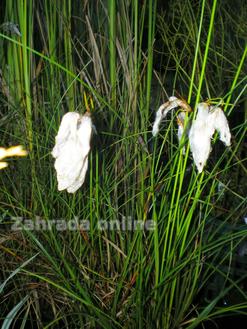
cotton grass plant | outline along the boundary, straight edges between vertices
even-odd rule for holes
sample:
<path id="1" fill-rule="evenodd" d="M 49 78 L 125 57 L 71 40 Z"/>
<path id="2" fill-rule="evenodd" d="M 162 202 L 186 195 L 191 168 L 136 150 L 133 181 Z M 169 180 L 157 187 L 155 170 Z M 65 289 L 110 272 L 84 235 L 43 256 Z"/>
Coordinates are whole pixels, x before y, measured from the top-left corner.
<path id="1" fill-rule="evenodd" d="M 245 187 L 241 180 L 246 172 L 246 159 L 241 157 L 246 126 L 242 120 L 232 125 L 233 142 L 230 150 L 218 146 L 219 151 L 213 154 L 202 173 L 198 174 L 190 155 L 187 136 L 183 134 L 180 145 L 177 141 L 177 126 L 174 120 L 167 121 L 161 128 L 157 138 L 152 136 L 152 125 L 156 109 L 170 95 L 181 94 L 192 108 L 204 99 L 222 98 L 226 116 L 234 115 L 245 99 L 246 81 L 245 75 L 247 48 L 243 44 L 244 26 L 239 27 L 236 48 L 230 50 L 228 29 L 238 29 L 237 19 L 227 26 L 222 22 L 227 13 L 222 2 L 214 0 L 210 6 L 205 0 L 196 5 L 187 0 L 182 6 L 180 1 L 174 1 L 162 15 L 157 15 L 156 0 L 94 2 L 48 1 L 6 1 L 4 22 L 12 22 L 19 25 L 21 37 L 1 31 L 1 68 L 5 86 L 1 95 L 1 105 L 4 116 L 1 127 L 2 143 L 12 142 L 25 145 L 29 151 L 28 157 L 1 173 L 1 209 L 2 213 L 1 248 L 2 253 L 1 272 L 3 280 L 0 286 L 3 328 L 30 326 L 36 328 L 196 328 L 202 323 L 229 314 L 245 314 L 246 305 L 245 275 L 234 274 L 232 264 L 236 257 L 236 250 L 246 237 L 246 230 L 241 221 L 246 209 Z M 83 98 L 84 92 L 93 99 L 95 106 L 92 116 L 97 132 L 92 141 L 88 172 L 83 186 L 74 194 L 58 191 L 51 153 L 62 116 L 69 111 L 85 112 L 87 105 Z M 48 230 L 11 230 L 10 226 L 17 221 L 13 217 L 30 218 L 35 224 L 40 217 L 47 222 L 59 218 L 80 223 L 80 219 L 89 220 L 89 230 L 78 228 L 61 232 L 53 226 Z M 154 220 L 154 230 L 98 230 L 98 223 L 129 218 L 136 220 Z M 154 69 L 156 51 L 164 55 L 162 73 Z M 210 294 L 209 287 L 216 277 L 222 282 L 218 295 Z M 237 301 L 222 306 L 222 301 L 235 293 L 238 297 Z M 151 82 L 155 79 L 158 83 L 158 99 L 151 99 L 154 93 Z M 229 180 L 235 171 L 239 187 Z M 239 3 L 239 23 L 244 9 Z M 224 193 L 218 190 L 219 183 L 225 184 Z M 157 47 L 159 37 L 163 47 Z M 151 111 L 150 104 L 156 107 Z"/>

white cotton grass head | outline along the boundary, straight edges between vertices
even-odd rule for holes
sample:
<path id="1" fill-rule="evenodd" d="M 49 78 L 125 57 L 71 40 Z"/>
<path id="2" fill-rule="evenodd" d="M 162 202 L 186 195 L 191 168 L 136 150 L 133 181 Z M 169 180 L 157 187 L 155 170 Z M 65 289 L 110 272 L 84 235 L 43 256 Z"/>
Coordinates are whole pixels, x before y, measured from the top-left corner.
<path id="1" fill-rule="evenodd" d="M 159 126 L 163 118 L 163 106 L 162 104 L 156 113 L 156 115 L 152 130 L 153 137 L 154 136 L 156 136 L 158 134 L 159 130 Z"/>
<path id="2" fill-rule="evenodd" d="M 70 193 L 74 193 L 81 187 L 84 182 L 88 166 L 88 156 L 90 149 L 90 143 L 92 131 L 92 122 L 90 112 L 82 115 L 76 112 L 69 112 L 63 116 L 59 130 L 56 139 L 56 143 L 51 154 L 55 159 L 55 168 L 57 173 L 58 187 L 58 191 L 66 190 Z"/>
<path id="3" fill-rule="evenodd" d="M 158 134 L 159 130 L 159 126 L 162 120 L 165 118 L 169 111 L 170 111 L 178 107 L 180 107 L 184 110 L 189 112 L 191 109 L 190 107 L 185 101 L 181 100 L 174 96 L 170 96 L 168 102 L 167 102 L 161 105 L 156 113 L 155 121 L 154 122 L 152 132 L 153 136 L 155 136 Z"/>
<path id="4" fill-rule="evenodd" d="M 195 120 L 193 122 L 189 134 L 190 147 L 192 152 L 193 158 L 199 173 L 201 173 L 206 163 L 210 153 L 211 149 L 211 140 L 215 132 L 215 130 L 219 132 L 221 141 L 223 141 L 226 146 L 230 146 L 231 135 L 228 123 L 224 113 L 220 107 L 214 107 L 210 106 L 206 103 L 199 103 L 197 107 L 197 115 Z"/>
<path id="5" fill-rule="evenodd" d="M 231 135 L 227 119 L 222 109 L 219 107 L 213 108 L 215 107 L 210 107 L 210 108 L 212 123 L 214 127 L 220 135 L 220 139 L 226 146 L 230 146 L 231 144 Z"/>
<path id="6" fill-rule="evenodd" d="M 76 112 L 67 112 L 62 118 L 58 133 L 55 139 L 56 143 L 52 151 L 52 156 L 55 158 L 59 157 L 58 156 L 61 152 L 60 150 L 69 139 L 76 139 L 77 124 L 80 118 L 80 114 Z"/>
<path id="7" fill-rule="evenodd" d="M 156 117 L 153 125 L 153 129 L 152 132 L 153 136 L 156 136 L 159 131 L 159 126 L 161 122 L 166 116 L 169 111 L 177 107 L 178 106 L 174 103 L 169 101 L 161 105 L 156 113 Z"/>
<path id="8" fill-rule="evenodd" d="M 227 119 L 224 113 L 220 107 L 214 107 L 205 102 L 198 104 L 196 116 L 191 125 L 188 125 L 185 132 L 184 122 L 185 120 L 185 112 L 191 112 L 191 109 L 187 102 L 172 95 L 167 102 L 161 105 L 156 113 L 156 117 L 152 129 L 153 136 L 156 136 L 159 131 L 159 126 L 161 122 L 166 116 L 168 112 L 176 108 L 180 108 L 182 111 L 177 115 L 178 127 L 178 138 L 180 142 L 183 135 L 185 134 L 189 136 L 189 140 L 191 152 L 198 171 L 200 173 L 202 172 L 211 151 L 211 140 L 216 130 L 220 135 L 220 139 L 226 146 L 230 146 L 231 140 L 231 135 Z M 183 154 L 185 151 L 183 147 Z"/>
<path id="9" fill-rule="evenodd" d="M 210 116 L 209 107 L 207 103 L 199 103 L 197 107 L 197 112 L 196 119 L 192 123 L 189 133 L 189 137 L 190 147 L 193 157 L 195 163 L 199 173 L 201 173 L 206 163 L 210 153 L 211 149 L 211 139 L 214 133 L 214 128 L 211 123 Z"/>

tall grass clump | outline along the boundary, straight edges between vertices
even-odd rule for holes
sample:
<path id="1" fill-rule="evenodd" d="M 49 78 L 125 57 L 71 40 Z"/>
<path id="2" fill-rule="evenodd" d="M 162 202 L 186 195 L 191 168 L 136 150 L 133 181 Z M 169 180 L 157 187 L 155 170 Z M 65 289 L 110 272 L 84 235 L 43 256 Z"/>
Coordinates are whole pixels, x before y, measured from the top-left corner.
<path id="1" fill-rule="evenodd" d="M 243 219 L 246 215 L 246 146 L 244 139 L 246 132 L 246 19 L 246 5 L 238 0 L 235 8 L 230 8 L 227 1 L 170 1 L 164 8 L 157 0 L 109 1 L 21 1 L 2 2 L 0 33 L 1 83 L 0 100 L 2 145 L 7 146 L 21 144 L 29 151 L 28 157 L 14 161 L 0 175 L 1 249 L 0 317 L 3 328 L 168 328 L 201 328 L 210 322 L 223 323 L 226 316 L 240 318 L 246 316 L 246 225 Z M 207 100 L 214 104 L 222 104 L 230 124 L 232 135 L 232 146 L 226 150 L 216 139 L 206 167 L 201 175 L 197 173 L 190 152 L 187 137 L 183 136 L 181 145 L 177 143 L 175 113 L 169 115 L 158 136 L 154 138 L 151 133 L 155 110 L 172 94 L 186 100 L 194 110 L 198 103 Z M 51 153 L 62 115 L 68 111 L 84 112 L 90 109 L 95 127 L 86 180 L 81 189 L 73 195 L 58 191 Z M 133 220 L 153 229 L 133 229 Z M 63 218 L 68 225 L 65 229 L 54 222 Z M 196 115 L 194 111 L 186 119 L 186 123 Z M 123 223 L 130 225 L 125 230 Z"/>

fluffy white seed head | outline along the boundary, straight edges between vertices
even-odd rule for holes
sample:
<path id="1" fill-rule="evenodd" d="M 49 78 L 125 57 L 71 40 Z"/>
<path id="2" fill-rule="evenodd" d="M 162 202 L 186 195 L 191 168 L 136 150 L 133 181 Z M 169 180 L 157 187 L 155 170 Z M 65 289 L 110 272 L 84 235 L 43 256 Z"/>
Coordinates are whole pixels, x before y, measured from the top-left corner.
<path id="1" fill-rule="evenodd" d="M 220 107 L 214 108 L 211 107 L 210 110 L 212 112 L 211 116 L 212 124 L 217 131 L 218 131 L 220 135 L 220 139 L 226 146 L 230 146 L 231 142 L 231 135 L 229 127 L 228 122 L 225 115 L 223 111 Z"/>
<path id="2" fill-rule="evenodd" d="M 62 118 L 58 133 L 55 139 L 56 141 L 55 147 L 53 148 L 52 153 L 53 158 L 57 158 L 58 156 L 61 152 L 60 150 L 68 140 L 76 140 L 77 126 L 78 122 L 80 119 L 80 114 L 76 112 L 68 112 Z"/>
<path id="3" fill-rule="evenodd" d="M 53 149 L 52 154 L 55 159 L 55 167 L 57 174 L 58 186 L 58 190 L 61 191 L 66 189 L 69 193 L 73 193 L 80 188 L 84 181 L 88 166 L 88 156 L 90 149 L 90 142 L 92 131 L 92 123 L 90 114 L 86 113 L 83 116 L 75 112 L 70 112 L 65 114 L 62 120 L 56 139 L 56 144 Z"/>
<path id="4" fill-rule="evenodd" d="M 174 96 L 170 96 L 172 97 L 169 97 L 169 101 L 161 105 L 156 113 L 156 117 L 154 122 L 152 132 L 153 136 L 156 136 L 159 131 L 159 126 L 162 120 L 165 118 L 169 111 L 170 111 L 178 107 L 180 107 L 184 109 L 186 111 L 191 111 L 190 107 L 189 106 L 185 101 L 181 100 Z"/>
<path id="5" fill-rule="evenodd" d="M 197 109 L 197 114 L 196 118 L 193 122 L 189 134 L 189 138 L 190 146 L 193 157 L 195 163 L 199 173 L 201 173 L 205 165 L 211 150 L 211 138 L 214 132 L 214 128 L 211 124 L 210 117 L 209 106 L 205 103 L 199 103 Z"/>
<path id="6" fill-rule="evenodd" d="M 160 107 L 156 113 L 155 121 L 154 122 L 152 132 L 153 136 L 156 136 L 158 134 L 159 130 L 159 126 L 163 118 L 162 113 L 163 115 L 163 105 L 161 106 Z"/>
<path id="7" fill-rule="evenodd" d="M 227 120 L 222 109 L 218 107 L 214 108 L 206 103 L 199 103 L 197 109 L 197 114 L 196 118 L 193 122 L 189 133 L 189 137 L 190 145 L 194 161 L 199 172 L 202 172 L 207 160 L 211 150 L 211 139 L 216 129 L 220 134 L 220 139 L 224 142 L 226 146 L 230 146 L 231 135 L 228 124 Z"/>

